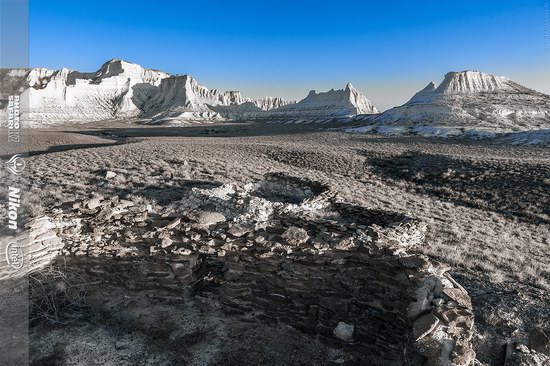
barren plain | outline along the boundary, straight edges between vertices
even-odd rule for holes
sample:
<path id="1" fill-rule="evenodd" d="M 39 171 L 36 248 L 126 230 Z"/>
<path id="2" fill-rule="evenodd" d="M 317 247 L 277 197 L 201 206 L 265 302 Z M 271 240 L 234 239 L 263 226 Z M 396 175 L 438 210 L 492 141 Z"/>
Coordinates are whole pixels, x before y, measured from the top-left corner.
<path id="1" fill-rule="evenodd" d="M 348 134 L 321 129 L 317 126 L 250 123 L 229 123 L 194 125 L 183 127 L 146 127 L 130 122 L 111 122 L 29 131 L 28 183 L 31 188 L 28 217 L 47 215 L 67 202 L 116 196 L 145 206 L 160 215 L 170 212 L 176 203 L 185 199 L 193 187 L 207 188 L 260 181 L 267 173 L 283 173 L 329 186 L 342 202 L 371 209 L 405 214 L 428 225 L 424 243 L 406 251 L 427 255 L 432 260 L 450 266 L 450 273 L 470 295 L 475 319 L 474 346 L 477 365 L 502 365 L 508 342 L 527 342 L 534 329 L 550 330 L 550 155 L 546 148 L 508 145 L 489 140 L 423 138 L 416 136 L 396 137 Z M 31 304 L 31 353 L 33 365 L 174 365 L 273 365 L 378 364 L 361 358 L 353 347 L 319 342 L 315 336 L 268 320 L 231 320 L 205 295 L 187 301 L 185 297 L 158 298 L 105 283 L 94 287 L 94 280 L 66 273 L 59 277 L 57 267 L 35 275 L 36 283 L 31 288 L 31 299 L 40 299 L 48 281 L 86 284 L 66 304 L 66 308 L 52 312 Z"/>

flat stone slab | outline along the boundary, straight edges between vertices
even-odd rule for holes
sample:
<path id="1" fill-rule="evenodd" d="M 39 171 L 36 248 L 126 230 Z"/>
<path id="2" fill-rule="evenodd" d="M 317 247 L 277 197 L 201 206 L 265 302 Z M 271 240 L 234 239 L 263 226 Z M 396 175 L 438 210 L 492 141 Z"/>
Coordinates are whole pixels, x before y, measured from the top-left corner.
<path id="1" fill-rule="evenodd" d="M 413 336 L 415 341 L 419 341 L 433 331 L 438 325 L 440 321 L 436 316 L 432 314 L 427 315 L 423 316 L 416 320 L 413 325 Z"/>
<path id="2" fill-rule="evenodd" d="M 468 295 L 464 293 L 461 289 L 457 288 L 445 288 L 444 290 L 443 288 L 443 293 L 451 299 L 455 301 L 461 306 L 471 310 L 472 308 L 471 300 Z"/>

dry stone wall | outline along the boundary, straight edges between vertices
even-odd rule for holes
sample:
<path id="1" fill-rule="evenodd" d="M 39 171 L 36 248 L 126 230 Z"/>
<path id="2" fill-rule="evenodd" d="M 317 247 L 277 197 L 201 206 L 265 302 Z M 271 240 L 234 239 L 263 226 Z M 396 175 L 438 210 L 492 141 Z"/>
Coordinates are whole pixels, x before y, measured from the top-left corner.
<path id="1" fill-rule="evenodd" d="M 475 357 L 471 344 L 473 321 L 472 307 L 468 294 L 447 272 L 448 268 L 423 256 L 407 254 L 407 250 L 422 244 L 426 227 L 422 222 L 400 214 L 370 209 L 338 202 L 334 191 L 320 183 L 273 173 L 262 182 L 244 185 L 227 185 L 210 189 L 194 188 L 188 197 L 171 205 L 165 213 L 155 213 L 150 206 L 114 197 L 97 197 L 67 204 L 52 210 L 49 216 L 35 220 L 27 233 L 31 238 L 30 251 L 38 255 L 30 269 L 37 270 L 56 256 L 55 261 L 104 283 L 147 292 L 156 297 L 182 301 L 189 296 L 210 298 L 230 316 L 268 324 L 286 324 L 332 345 L 346 350 L 358 362 L 368 360 L 377 364 L 398 365 L 469 365 Z M 2 265 L 4 277 L 12 275 Z"/>

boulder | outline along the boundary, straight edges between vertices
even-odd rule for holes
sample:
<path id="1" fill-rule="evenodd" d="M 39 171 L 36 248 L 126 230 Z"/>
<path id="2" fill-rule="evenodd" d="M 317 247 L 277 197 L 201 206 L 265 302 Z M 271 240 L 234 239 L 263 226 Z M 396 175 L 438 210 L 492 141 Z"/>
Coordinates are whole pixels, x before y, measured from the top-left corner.
<path id="1" fill-rule="evenodd" d="M 337 326 L 334 330 L 333 333 L 337 338 L 342 340 L 345 341 L 350 341 L 353 339 L 355 326 L 352 324 L 348 324 L 344 322 L 339 322 Z"/>

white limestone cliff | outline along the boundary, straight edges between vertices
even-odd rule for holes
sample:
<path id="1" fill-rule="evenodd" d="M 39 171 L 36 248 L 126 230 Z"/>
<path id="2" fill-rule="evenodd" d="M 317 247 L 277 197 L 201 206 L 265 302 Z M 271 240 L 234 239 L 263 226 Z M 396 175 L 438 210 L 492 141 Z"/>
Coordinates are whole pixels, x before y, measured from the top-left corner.
<path id="1" fill-rule="evenodd" d="M 428 126 L 433 127 L 478 128 L 501 132 L 512 131 L 523 131 L 550 128 L 550 96 L 535 91 L 520 85 L 507 78 L 475 71 L 449 72 L 439 87 L 432 83 L 416 94 L 404 105 L 391 109 L 369 120 L 380 125 L 398 125 L 418 127 Z"/>
<path id="2" fill-rule="evenodd" d="M 142 116 L 154 119 L 179 118 L 183 119 L 188 118 L 203 118 L 207 119 L 214 118 L 222 118 L 222 115 L 212 107 L 242 104 L 244 100 L 238 91 L 232 91 L 222 92 L 215 89 L 211 90 L 201 85 L 193 78 L 189 75 L 183 75 L 181 76 L 172 76 L 165 79 L 160 83 L 157 93 L 151 97 L 143 108 Z"/>
<path id="3" fill-rule="evenodd" d="M 273 110 L 269 112 L 270 117 L 286 118 L 303 117 L 315 118 L 320 117 L 338 117 L 351 116 L 359 114 L 369 114 L 378 113 L 378 111 L 366 97 L 348 82 L 345 89 L 335 90 L 333 89 L 329 91 L 318 93 L 312 89 L 307 97 L 295 104 L 287 105 Z"/>
<path id="4" fill-rule="evenodd" d="M 28 100 L 29 108 L 28 119 L 32 127 L 43 126 L 73 122 L 86 122 L 110 119 L 116 117 L 131 117 L 139 115 L 143 103 L 155 92 L 161 80 L 169 75 L 160 71 L 142 68 L 141 66 L 117 59 L 113 59 L 104 64 L 96 73 L 82 73 L 64 68 L 60 70 L 50 70 L 42 68 L 28 69 L 15 69 L 10 72 L 17 73 L 19 78 L 23 78 L 26 86 L 21 97 Z"/>

